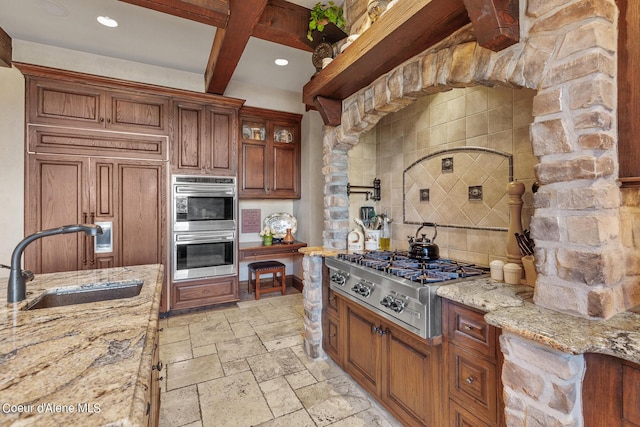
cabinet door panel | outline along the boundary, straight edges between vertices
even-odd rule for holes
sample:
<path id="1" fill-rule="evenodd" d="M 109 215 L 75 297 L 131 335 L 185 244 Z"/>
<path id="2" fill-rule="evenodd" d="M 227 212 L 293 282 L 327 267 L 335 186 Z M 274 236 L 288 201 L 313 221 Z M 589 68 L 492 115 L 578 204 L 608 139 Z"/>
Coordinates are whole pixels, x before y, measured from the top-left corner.
<path id="1" fill-rule="evenodd" d="M 274 165 L 273 188 L 274 191 L 289 191 L 294 192 L 296 189 L 296 183 L 294 170 L 296 166 L 295 157 L 295 150 L 291 147 L 277 147 L 274 148 Z"/>
<path id="2" fill-rule="evenodd" d="M 249 144 L 245 143 L 243 146 L 243 178 L 242 180 L 243 190 L 257 190 L 262 191 L 266 188 L 265 177 L 265 145 Z"/>
<path id="3" fill-rule="evenodd" d="M 235 171 L 237 162 L 237 152 L 236 139 L 233 132 L 234 126 L 233 114 L 229 113 L 223 113 L 213 110 L 209 110 L 209 134 L 211 137 L 211 152 L 210 167 L 214 170 L 223 170 Z"/>
<path id="4" fill-rule="evenodd" d="M 401 414 L 408 414 L 417 420 L 421 425 L 433 425 L 431 421 L 432 412 L 435 408 L 434 402 L 435 397 L 430 386 L 437 386 L 439 379 L 433 368 L 433 364 L 438 362 L 433 360 L 431 352 L 427 346 L 408 339 L 396 329 L 391 328 L 386 340 L 386 359 L 382 365 L 387 367 L 385 374 L 383 393 L 383 398 Z"/>
<path id="5" fill-rule="evenodd" d="M 135 163 L 125 163 L 118 166 L 119 216 L 120 231 L 116 231 L 120 253 L 120 260 L 122 266 L 158 263 L 162 262 L 162 252 L 160 243 L 162 238 L 162 194 L 164 169 L 162 165 Z"/>
<path id="6" fill-rule="evenodd" d="M 345 354 L 345 370 L 358 380 L 361 385 L 373 394 L 379 394 L 380 362 L 380 338 L 373 332 L 373 328 L 379 326 L 377 323 L 377 318 L 356 306 L 348 304 L 346 312 L 347 332 Z"/>
<path id="7" fill-rule="evenodd" d="M 640 425 L 640 367 L 634 367 L 625 365 L 622 372 L 623 382 L 623 413 L 624 419 L 636 425 Z"/>
<path id="8" fill-rule="evenodd" d="M 28 184 L 28 205 L 26 209 L 26 234 L 30 234 L 43 230 L 78 223 L 87 222 L 87 217 L 82 215 L 87 211 L 85 204 L 88 199 L 88 187 L 85 183 L 87 179 L 88 169 L 86 160 L 43 156 L 30 156 L 28 167 L 29 171 Z M 86 241 L 84 234 L 71 233 L 63 235 L 51 236 L 34 242 L 26 249 L 25 266 L 36 273 L 47 273 L 82 269 L 86 260 Z"/>
<path id="9" fill-rule="evenodd" d="M 110 117 L 107 118 L 107 126 L 113 130 L 127 130 L 140 132 L 165 133 L 167 129 L 168 107 L 169 103 L 167 98 L 148 95 L 137 95 L 114 92 L 109 96 L 110 104 Z"/>
<path id="10" fill-rule="evenodd" d="M 177 124 L 176 128 L 179 135 L 174 136 L 174 148 L 175 152 L 173 164 L 178 169 L 200 169 L 205 167 L 201 162 L 203 158 L 202 152 L 204 144 L 204 107 L 200 105 L 186 104 L 178 104 L 175 110 Z"/>
<path id="11" fill-rule="evenodd" d="M 46 81 L 30 81 L 29 86 L 30 105 L 29 122 L 56 123 L 74 122 L 81 126 L 102 127 L 104 116 L 102 109 L 102 100 L 105 94 L 100 90 L 80 85 L 67 85 Z"/>

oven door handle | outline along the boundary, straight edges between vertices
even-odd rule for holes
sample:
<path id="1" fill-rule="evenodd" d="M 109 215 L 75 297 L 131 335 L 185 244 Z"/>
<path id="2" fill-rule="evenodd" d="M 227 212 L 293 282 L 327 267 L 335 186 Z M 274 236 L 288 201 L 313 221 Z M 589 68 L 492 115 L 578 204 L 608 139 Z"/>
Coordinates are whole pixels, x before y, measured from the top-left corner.
<path id="1" fill-rule="evenodd" d="M 185 195 L 209 195 L 213 197 L 235 196 L 235 188 L 224 188 L 208 186 L 191 186 L 179 185 L 174 188 L 176 194 Z"/>
<path id="2" fill-rule="evenodd" d="M 220 242 L 231 241 L 235 240 L 235 236 L 231 235 L 223 236 L 212 234 L 179 234 L 175 236 L 175 242 L 185 243 L 198 242 L 208 242 L 213 243 Z"/>

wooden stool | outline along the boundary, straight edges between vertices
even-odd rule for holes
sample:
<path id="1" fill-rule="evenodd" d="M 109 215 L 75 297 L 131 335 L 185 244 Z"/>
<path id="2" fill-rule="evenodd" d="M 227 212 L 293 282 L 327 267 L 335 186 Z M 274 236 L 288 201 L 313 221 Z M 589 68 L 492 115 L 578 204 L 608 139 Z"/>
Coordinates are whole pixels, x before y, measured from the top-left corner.
<path id="1" fill-rule="evenodd" d="M 256 262 L 248 264 L 249 276 L 249 292 L 252 293 L 252 284 L 256 293 L 256 300 L 259 300 L 261 293 L 266 293 L 278 291 L 280 290 L 282 295 L 286 295 L 286 268 L 284 264 L 278 261 L 265 261 L 261 262 Z M 261 289 L 261 276 L 265 274 L 272 274 L 273 280 L 273 287 L 264 289 Z M 280 275 L 281 287 L 276 286 L 276 280 L 278 272 Z M 255 281 L 253 281 L 253 276 L 255 273 Z"/>

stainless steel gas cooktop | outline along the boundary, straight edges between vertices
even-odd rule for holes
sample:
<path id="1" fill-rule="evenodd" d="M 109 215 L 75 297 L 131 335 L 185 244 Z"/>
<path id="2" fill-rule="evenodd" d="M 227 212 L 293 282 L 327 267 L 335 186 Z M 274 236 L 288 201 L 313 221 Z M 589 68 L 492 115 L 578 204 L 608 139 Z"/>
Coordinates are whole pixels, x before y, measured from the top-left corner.
<path id="1" fill-rule="evenodd" d="M 347 253 L 325 259 L 330 271 L 330 288 L 342 295 L 366 307 L 383 317 L 423 338 L 432 338 L 442 334 L 441 299 L 435 293 L 440 285 L 487 276 L 489 271 L 487 267 L 445 259 L 426 261 L 409 258 L 406 251 L 372 251 L 364 253 Z"/>

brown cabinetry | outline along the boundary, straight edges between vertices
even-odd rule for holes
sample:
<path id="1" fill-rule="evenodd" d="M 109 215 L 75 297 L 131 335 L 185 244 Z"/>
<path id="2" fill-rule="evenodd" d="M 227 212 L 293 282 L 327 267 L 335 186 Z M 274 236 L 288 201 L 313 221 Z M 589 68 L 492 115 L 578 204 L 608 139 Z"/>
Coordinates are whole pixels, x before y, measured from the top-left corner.
<path id="1" fill-rule="evenodd" d="M 637 141 L 640 134 L 640 123 L 634 114 L 640 109 L 640 79 L 637 72 L 640 67 L 640 2 L 633 0 L 615 0 L 620 10 L 618 42 L 618 132 L 619 141 L 618 145 L 619 171 L 620 181 L 625 185 L 640 186 L 640 152 Z"/>
<path id="2" fill-rule="evenodd" d="M 239 132 L 241 140 L 239 159 L 239 197 L 246 199 L 265 199 L 269 198 L 288 199 L 300 198 L 300 153 L 301 115 L 261 109 L 250 107 L 242 107 L 240 111 L 240 123 Z"/>
<path id="3" fill-rule="evenodd" d="M 228 277 L 206 279 L 202 280 L 193 280 L 182 282 L 174 282 L 172 288 L 172 300 L 171 308 L 178 310 L 199 307 L 221 303 L 236 301 L 239 299 L 238 290 L 237 276 L 226 276 Z"/>
<path id="4" fill-rule="evenodd" d="M 427 341 L 407 332 L 357 304 L 344 299 L 342 303 L 344 307 L 344 328 L 342 332 L 344 339 L 343 367 L 359 384 L 373 395 L 395 416 L 406 426 L 440 426 L 440 390 L 441 346 L 433 346 Z"/>
<path id="5" fill-rule="evenodd" d="M 53 80 L 27 76 L 27 95 L 29 99 L 28 122 L 70 127 L 99 129 L 150 134 L 166 134 L 168 130 L 169 97 L 142 93 L 135 93 L 86 84 Z"/>
<path id="6" fill-rule="evenodd" d="M 165 165 L 161 162 L 156 162 L 92 157 L 33 154 L 28 156 L 25 216 L 25 229 L 27 234 L 68 224 L 105 222 L 110 224 L 111 248 L 96 248 L 92 238 L 80 233 L 54 236 L 34 242 L 26 251 L 25 266 L 37 273 L 43 273 L 133 265 L 163 263 L 163 258 Z"/>
<path id="7" fill-rule="evenodd" d="M 441 413 L 441 346 L 407 332 L 359 305 L 331 291 L 327 279 L 328 271 L 325 267 L 323 278 L 323 347 L 328 355 L 406 426 L 442 426 Z"/>
<path id="8" fill-rule="evenodd" d="M 610 356 L 599 354 L 585 354 L 586 370 L 583 383 L 582 391 L 584 426 L 589 427 L 597 427 L 601 426 L 614 427 L 640 427 L 640 365 Z"/>
<path id="9" fill-rule="evenodd" d="M 341 300 L 333 290 L 329 287 L 330 277 L 329 269 L 323 264 L 323 290 L 322 297 L 323 301 L 322 318 L 323 340 L 323 349 L 338 365 L 342 366 L 342 338 L 340 334 L 340 326 L 341 322 L 340 315 L 342 310 L 341 305 Z"/>
<path id="10" fill-rule="evenodd" d="M 500 330 L 484 322 L 484 313 L 449 301 L 443 301 L 443 323 L 445 342 L 445 370 L 447 389 L 449 426 L 504 426 L 502 396 L 502 387 L 500 379 L 502 362 L 498 341 Z"/>
<path id="11" fill-rule="evenodd" d="M 235 175 L 237 171 L 237 139 L 238 115 L 237 108 L 231 108 L 219 107 L 195 100 L 185 99 L 176 99 L 173 104 L 174 124 L 172 139 L 172 170 L 176 173 L 199 173 L 215 175 Z"/>

